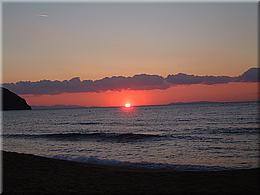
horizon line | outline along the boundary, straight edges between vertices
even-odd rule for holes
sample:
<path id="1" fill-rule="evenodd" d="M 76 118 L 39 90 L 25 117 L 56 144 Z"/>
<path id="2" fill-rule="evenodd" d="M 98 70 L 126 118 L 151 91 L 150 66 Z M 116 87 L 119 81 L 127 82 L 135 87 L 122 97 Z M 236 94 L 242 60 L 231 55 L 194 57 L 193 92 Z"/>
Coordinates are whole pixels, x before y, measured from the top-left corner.
<path id="1" fill-rule="evenodd" d="M 133 105 L 130 107 L 144 107 L 161 106 L 169 106 L 173 105 L 190 104 L 208 104 L 215 103 L 213 104 L 224 103 L 251 103 L 255 102 L 259 104 L 260 100 L 249 100 L 247 101 L 200 101 L 182 102 L 175 102 L 164 104 L 150 104 L 144 105 L 146 104 L 140 105 Z M 58 104 L 54 105 L 29 105 L 33 108 L 34 107 L 45 107 L 46 109 L 73 109 L 90 108 L 124 108 L 124 105 L 118 106 L 90 106 L 74 105 L 70 104 L 70 105 L 61 105 Z M 41 109 L 32 109 L 35 110 L 43 110 Z M 67 108 L 65 107 L 67 106 Z"/>

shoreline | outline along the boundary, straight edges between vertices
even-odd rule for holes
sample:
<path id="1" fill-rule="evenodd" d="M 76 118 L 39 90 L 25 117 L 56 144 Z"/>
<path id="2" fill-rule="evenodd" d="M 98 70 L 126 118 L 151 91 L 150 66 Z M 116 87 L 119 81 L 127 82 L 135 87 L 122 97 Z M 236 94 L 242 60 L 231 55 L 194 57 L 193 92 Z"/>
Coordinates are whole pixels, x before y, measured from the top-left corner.
<path id="1" fill-rule="evenodd" d="M 36 154 L 24 153 L 20 152 L 4 151 L 3 152 L 19 154 L 24 155 L 31 155 L 36 157 L 45 158 L 52 160 L 58 160 L 81 164 L 89 166 L 110 167 L 121 169 L 141 170 L 146 171 L 144 170 L 151 171 L 155 170 L 159 171 L 190 172 L 211 172 L 228 171 L 247 170 L 256 169 L 260 168 L 260 167 L 228 167 L 213 165 L 207 165 L 185 164 L 173 164 L 169 163 L 149 162 L 135 162 L 123 161 L 112 159 L 101 159 L 93 157 L 77 158 L 71 158 L 63 156 L 58 157 L 52 156 L 43 156 Z"/>
<path id="2" fill-rule="evenodd" d="M 239 194 L 237 193 L 259 194 L 259 186 L 258 188 L 260 168 L 239 170 L 207 171 L 177 171 L 173 169 L 156 169 L 136 168 L 123 166 L 109 165 L 92 164 L 42 157 L 29 154 L 23 154 L 19 153 L 2 151 L 3 169 L 3 193 L 10 193 L 18 192 L 29 193 L 52 193 L 65 193 L 69 192 L 80 193 L 120 193 L 127 194 L 144 193 L 148 194 L 169 193 L 208 193 L 219 194 L 225 192 Z"/>

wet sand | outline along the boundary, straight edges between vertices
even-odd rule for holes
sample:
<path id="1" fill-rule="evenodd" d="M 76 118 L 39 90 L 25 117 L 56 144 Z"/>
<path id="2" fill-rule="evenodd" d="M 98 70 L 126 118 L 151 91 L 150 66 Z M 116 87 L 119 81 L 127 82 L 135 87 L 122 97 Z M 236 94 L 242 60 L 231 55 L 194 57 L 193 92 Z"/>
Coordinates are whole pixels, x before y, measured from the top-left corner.
<path id="1" fill-rule="evenodd" d="M 155 170 L 101 165 L 96 165 L 60 160 L 41 157 L 33 155 L 13 153 L 14 152 L 2 152 L 3 166 L 3 189 L 4 193 L 11 193 L 15 192 L 28 193 L 55 193 L 64 194 L 70 192 L 87 194 L 94 193 L 109 194 L 113 193 L 122 194 L 135 194 L 139 193 L 152 194 L 166 193 L 171 194 L 181 194 L 200 193 L 221 194 L 225 193 L 240 194 L 257 194 L 260 192 L 258 186 L 260 169 L 238 170 L 229 171 L 195 172 L 178 172 L 174 170 L 169 170 L 159 169 Z"/>

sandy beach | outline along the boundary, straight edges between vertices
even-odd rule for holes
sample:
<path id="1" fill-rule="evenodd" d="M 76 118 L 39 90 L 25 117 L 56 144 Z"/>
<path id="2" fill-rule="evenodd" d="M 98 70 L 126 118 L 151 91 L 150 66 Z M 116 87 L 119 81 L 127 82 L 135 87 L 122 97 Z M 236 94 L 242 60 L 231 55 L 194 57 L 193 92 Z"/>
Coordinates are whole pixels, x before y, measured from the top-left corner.
<path id="1" fill-rule="evenodd" d="M 3 163 L 3 189 L 4 193 L 12 193 L 16 192 L 29 193 L 65 193 L 69 192 L 80 193 L 112 193 L 129 194 L 142 193 L 151 194 L 166 193 L 170 194 L 175 193 L 179 194 L 196 193 L 209 193 L 214 194 L 231 193 L 236 194 L 240 193 L 247 194 L 256 194 L 260 191 L 258 186 L 259 178 L 259 169 L 209 172 L 179 172 L 172 170 L 166 170 L 136 169 L 124 167 L 97 165 L 74 162 L 47 158 L 26 154 L 21 154 L 2 151 Z"/>

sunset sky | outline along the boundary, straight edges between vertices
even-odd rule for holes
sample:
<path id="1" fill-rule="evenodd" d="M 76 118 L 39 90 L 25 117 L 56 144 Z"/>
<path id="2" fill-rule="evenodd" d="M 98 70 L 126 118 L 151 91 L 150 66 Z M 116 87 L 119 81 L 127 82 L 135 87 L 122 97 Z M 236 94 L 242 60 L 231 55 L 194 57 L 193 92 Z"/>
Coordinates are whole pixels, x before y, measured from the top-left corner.
<path id="1" fill-rule="evenodd" d="M 3 83 L 8 83 L 22 81 L 57 80 L 62 81 L 77 77 L 83 80 L 97 80 L 105 77 L 120 76 L 132 77 L 137 74 L 148 74 L 159 75 L 165 78 L 170 74 L 184 73 L 197 75 L 234 76 L 239 76 L 250 68 L 257 67 L 257 3 L 3 3 Z M 22 94 L 30 105 L 44 105 L 67 104 L 90 106 L 110 106 L 121 105 L 130 100 L 134 105 L 153 104 L 163 104 L 173 102 L 202 101 L 235 101 L 258 100 L 258 83 L 248 82 L 237 82 L 211 85 L 199 84 L 173 86 L 165 89 L 112 91 L 48 94 Z"/>

